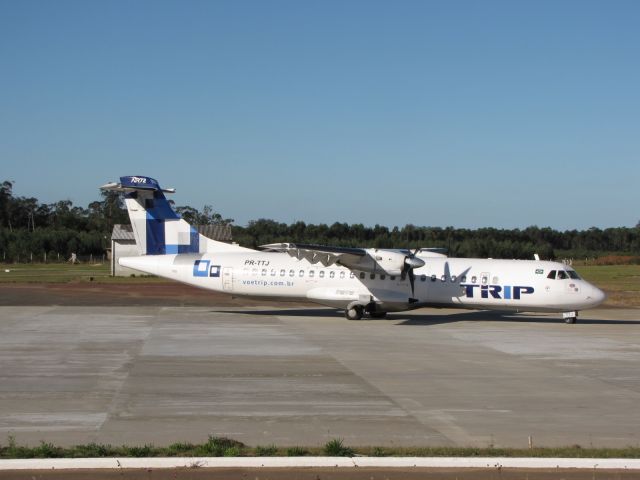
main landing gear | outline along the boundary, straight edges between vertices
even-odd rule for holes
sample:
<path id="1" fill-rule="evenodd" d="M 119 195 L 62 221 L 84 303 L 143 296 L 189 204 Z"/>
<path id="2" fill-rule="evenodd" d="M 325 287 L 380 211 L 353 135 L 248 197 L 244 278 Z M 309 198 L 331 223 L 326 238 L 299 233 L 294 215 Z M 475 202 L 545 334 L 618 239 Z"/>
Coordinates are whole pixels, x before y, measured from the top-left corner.
<path id="1" fill-rule="evenodd" d="M 361 305 L 355 305 L 353 306 L 347 307 L 345 310 L 345 315 L 348 320 L 361 320 L 364 314 L 364 307 Z"/>
<path id="2" fill-rule="evenodd" d="M 564 322 L 567 324 L 575 324 L 577 321 L 578 312 L 577 311 L 573 311 L 571 312 L 564 312 L 563 315 Z"/>
<path id="3" fill-rule="evenodd" d="M 356 305 L 350 306 L 345 309 L 345 317 L 349 320 L 359 320 L 363 318 L 365 311 L 374 319 L 381 319 L 386 317 L 387 312 L 375 311 L 366 311 L 364 305 Z"/>

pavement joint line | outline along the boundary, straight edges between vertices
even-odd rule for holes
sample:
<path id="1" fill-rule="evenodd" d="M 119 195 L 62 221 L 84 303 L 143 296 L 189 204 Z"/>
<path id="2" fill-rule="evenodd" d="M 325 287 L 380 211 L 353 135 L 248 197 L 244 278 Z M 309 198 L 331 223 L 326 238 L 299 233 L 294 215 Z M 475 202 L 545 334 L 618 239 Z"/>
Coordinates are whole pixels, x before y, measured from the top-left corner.
<path id="1" fill-rule="evenodd" d="M 640 470 L 640 459 L 589 458 L 463 457 L 364 457 L 165 457 L 131 458 L 116 457 L 102 458 L 89 458 L 15 459 L 0 459 L 0 471 L 17 470 L 53 470 L 97 469 L 204 468 L 283 468 L 336 467 L 343 468 L 366 467 L 393 468 L 479 468 L 498 469 L 507 468 L 530 469 L 578 469 L 601 470 L 617 469 L 626 470 Z"/>

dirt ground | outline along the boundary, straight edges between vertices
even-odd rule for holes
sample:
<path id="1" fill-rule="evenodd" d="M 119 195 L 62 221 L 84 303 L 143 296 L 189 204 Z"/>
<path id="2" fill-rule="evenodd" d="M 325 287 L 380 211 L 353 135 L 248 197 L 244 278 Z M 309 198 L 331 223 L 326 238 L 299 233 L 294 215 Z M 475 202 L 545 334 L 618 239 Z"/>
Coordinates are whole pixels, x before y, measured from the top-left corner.
<path id="1" fill-rule="evenodd" d="M 80 282 L 69 283 L 32 283 L 0 284 L 0 306 L 49 306 L 53 305 L 66 306 L 209 306 L 225 307 L 256 306 L 275 303 L 262 300 L 253 300 L 245 298 L 234 298 L 230 295 L 201 289 L 178 283 L 121 283 L 115 284 Z M 314 304 L 295 302 L 277 302 L 284 306 L 311 306 Z"/>
<path id="2" fill-rule="evenodd" d="M 581 480 L 585 479 L 612 480 L 638 479 L 640 475 L 639 471 L 615 470 L 540 469 L 438 469 L 416 468 L 407 469 L 377 468 L 264 468 L 257 469 L 240 468 L 176 468 L 178 469 L 84 470 L 70 470 L 0 471 L 0 480 L 37 480 L 41 479 L 54 480 L 72 480 L 76 479 L 91 480 L 109 480 L 113 479 L 132 480 L 161 480 L 165 479 L 182 480 L 297 480 L 413 480 L 424 479 L 455 480 Z"/>

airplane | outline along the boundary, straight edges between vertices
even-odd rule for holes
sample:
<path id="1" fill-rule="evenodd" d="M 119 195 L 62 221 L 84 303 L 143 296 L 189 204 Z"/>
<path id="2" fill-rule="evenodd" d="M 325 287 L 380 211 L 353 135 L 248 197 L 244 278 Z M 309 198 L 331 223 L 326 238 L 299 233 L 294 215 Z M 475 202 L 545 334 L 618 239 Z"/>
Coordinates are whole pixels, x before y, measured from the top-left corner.
<path id="1" fill-rule="evenodd" d="M 164 193 L 175 193 L 175 189 L 163 189 L 155 179 L 145 176 L 122 176 L 119 182 L 108 183 L 100 189 L 123 192 L 139 254 L 139 256 L 119 258 L 120 265 L 194 286 L 236 296 L 277 300 L 307 301 L 343 310 L 348 320 L 360 320 L 366 314 L 372 318 L 383 318 L 390 312 L 398 312 L 427 307 L 490 310 L 509 312 L 545 312 L 562 313 L 565 323 L 575 323 L 579 311 L 597 306 L 605 300 L 605 293 L 579 276 L 574 269 L 564 264 L 552 261 L 458 258 L 450 258 L 439 249 L 422 248 L 417 250 L 338 247 L 295 243 L 281 243 L 265 245 L 256 250 L 213 240 L 203 236 L 175 212 L 166 198 Z"/>

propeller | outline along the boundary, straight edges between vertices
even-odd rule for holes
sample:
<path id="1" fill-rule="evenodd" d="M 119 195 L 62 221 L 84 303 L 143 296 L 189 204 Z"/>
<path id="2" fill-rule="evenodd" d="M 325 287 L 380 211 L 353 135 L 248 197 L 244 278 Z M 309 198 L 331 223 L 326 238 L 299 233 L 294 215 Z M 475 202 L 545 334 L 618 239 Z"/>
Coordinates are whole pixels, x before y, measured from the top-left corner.
<path id="1" fill-rule="evenodd" d="M 415 279 L 414 268 L 419 268 L 425 265 L 425 261 L 421 259 L 416 257 L 416 255 L 419 250 L 418 248 L 412 253 L 410 249 L 408 249 L 408 254 L 404 260 L 404 264 L 402 270 L 402 276 L 408 275 L 411 287 L 411 297 L 409 300 L 410 303 L 414 303 L 418 300 L 415 297 Z"/>

